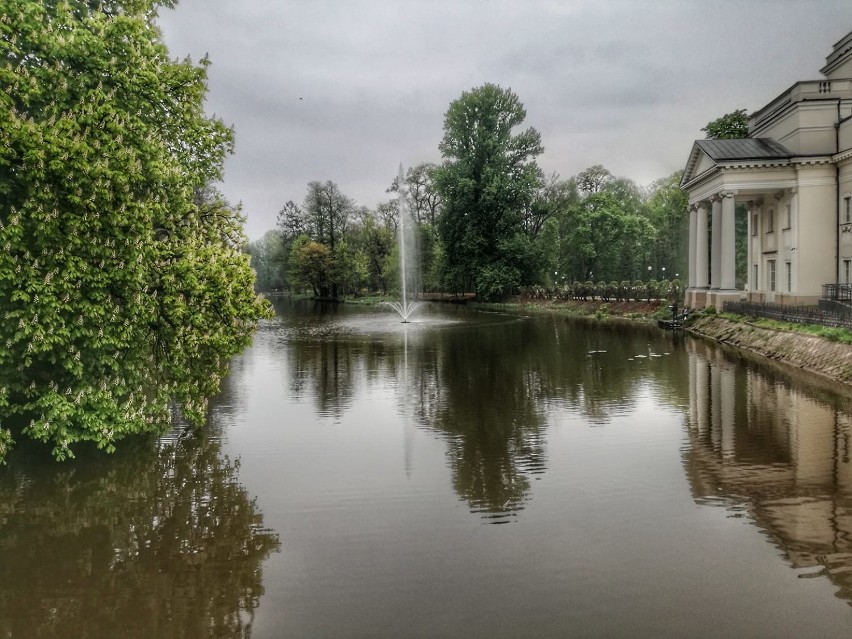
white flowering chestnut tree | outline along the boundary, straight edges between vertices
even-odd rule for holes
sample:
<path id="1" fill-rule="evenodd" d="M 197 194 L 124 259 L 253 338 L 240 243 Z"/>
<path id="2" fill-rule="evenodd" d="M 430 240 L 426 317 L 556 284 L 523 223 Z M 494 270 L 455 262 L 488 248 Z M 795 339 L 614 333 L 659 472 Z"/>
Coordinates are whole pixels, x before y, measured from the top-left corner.
<path id="1" fill-rule="evenodd" d="M 0 0 L 0 227 L 0 462 L 19 436 L 47 442 L 57 460 L 72 457 L 75 442 L 89 441 L 110 452 L 126 434 L 164 430 L 174 407 L 194 426 L 204 423 L 207 400 L 216 393 L 230 358 L 248 344 L 257 321 L 268 313 L 268 305 L 255 295 L 239 212 L 207 185 L 221 178 L 223 160 L 233 147 L 233 131 L 204 113 L 207 61 L 172 60 L 156 25 L 157 9 L 169 3 L 146 0 L 44 0 Z"/>

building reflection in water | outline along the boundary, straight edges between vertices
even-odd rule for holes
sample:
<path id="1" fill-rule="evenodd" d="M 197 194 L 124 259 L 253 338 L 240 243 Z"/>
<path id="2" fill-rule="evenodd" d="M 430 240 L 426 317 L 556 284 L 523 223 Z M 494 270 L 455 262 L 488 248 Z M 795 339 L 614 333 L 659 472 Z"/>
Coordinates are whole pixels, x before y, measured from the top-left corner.
<path id="1" fill-rule="evenodd" d="M 695 499 L 700 503 L 716 503 L 736 509 L 746 508 L 757 523 L 773 539 L 795 568 L 819 568 L 806 576 L 826 575 L 839 587 L 838 596 L 852 603 L 852 462 L 849 455 L 852 424 L 848 405 L 830 394 L 820 397 L 817 391 L 808 394 L 785 382 L 775 372 L 730 361 L 723 351 L 698 341 L 689 341 L 689 385 L 688 444 L 683 453 L 684 463 Z"/>

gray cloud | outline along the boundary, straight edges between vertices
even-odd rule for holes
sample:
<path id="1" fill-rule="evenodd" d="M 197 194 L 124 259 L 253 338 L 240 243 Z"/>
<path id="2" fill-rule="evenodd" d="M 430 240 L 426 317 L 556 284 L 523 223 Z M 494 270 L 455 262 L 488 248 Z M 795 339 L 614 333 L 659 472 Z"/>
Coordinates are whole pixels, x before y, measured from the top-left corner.
<path id="1" fill-rule="evenodd" d="M 286 200 L 302 201 L 308 181 L 332 179 L 361 205 L 373 206 L 383 199 L 400 162 L 437 161 L 444 114 L 451 100 L 486 81 L 513 88 L 527 109 L 527 123 L 541 131 L 546 151 L 539 161 L 545 170 L 570 176 L 595 163 L 644 184 L 681 168 L 703 124 L 735 108 L 757 109 L 797 80 L 816 77 L 832 44 L 852 28 L 852 4 L 845 0 L 718 0 L 583 1 L 579 0 L 289 0 L 182 0 L 175 11 L 161 10 L 160 23 L 173 56 L 199 58 L 208 52 L 212 61 L 207 109 L 236 128 L 236 154 L 227 161 L 223 190 L 232 201 L 243 201 L 249 235 L 256 238 L 274 225 L 276 212 Z"/>

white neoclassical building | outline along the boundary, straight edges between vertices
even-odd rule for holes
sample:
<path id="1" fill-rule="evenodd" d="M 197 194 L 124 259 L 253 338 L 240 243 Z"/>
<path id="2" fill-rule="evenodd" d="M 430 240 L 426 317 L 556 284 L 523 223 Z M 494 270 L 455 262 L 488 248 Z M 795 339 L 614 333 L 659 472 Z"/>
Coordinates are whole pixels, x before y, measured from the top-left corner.
<path id="1" fill-rule="evenodd" d="M 798 82 L 749 117 L 749 138 L 725 140 L 699 140 L 694 143 L 681 183 L 689 197 L 689 274 L 685 305 L 697 308 L 713 305 L 720 308 L 727 300 L 746 299 L 750 301 L 790 304 L 816 304 L 826 291 L 848 293 L 852 288 L 852 32 L 835 44 L 821 71 L 822 79 Z M 735 267 L 735 205 L 743 202 L 748 208 L 747 270 L 743 291 L 737 287 Z"/>

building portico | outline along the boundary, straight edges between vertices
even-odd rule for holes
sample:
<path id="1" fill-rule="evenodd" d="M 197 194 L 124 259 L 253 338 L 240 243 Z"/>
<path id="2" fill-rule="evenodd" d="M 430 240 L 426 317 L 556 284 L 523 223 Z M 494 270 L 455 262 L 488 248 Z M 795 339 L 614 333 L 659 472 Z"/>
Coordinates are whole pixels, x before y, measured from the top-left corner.
<path id="1" fill-rule="evenodd" d="M 736 289 L 735 274 L 735 193 L 730 190 L 712 194 L 707 200 L 701 200 L 690 205 L 690 238 L 689 287 L 687 291 L 687 306 L 701 306 L 718 305 L 726 299 L 739 299 L 739 293 Z M 710 256 L 708 261 L 708 209 L 710 213 Z"/>
<path id="2" fill-rule="evenodd" d="M 822 70 L 822 80 L 799 82 L 749 117 L 749 138 L 695 140 L 681 183 L 689 198 L 689 271 L 685 305 L 695 308 L 720 307 L 727 301 L 744 299 L 755 302 L 770 302 L 794 305 L 817 304 L 827 283 L 852 289 L 852 32 L 836 43 Z M 737 207 L 747 214 L 745 273 L 737 274 Z"/>

